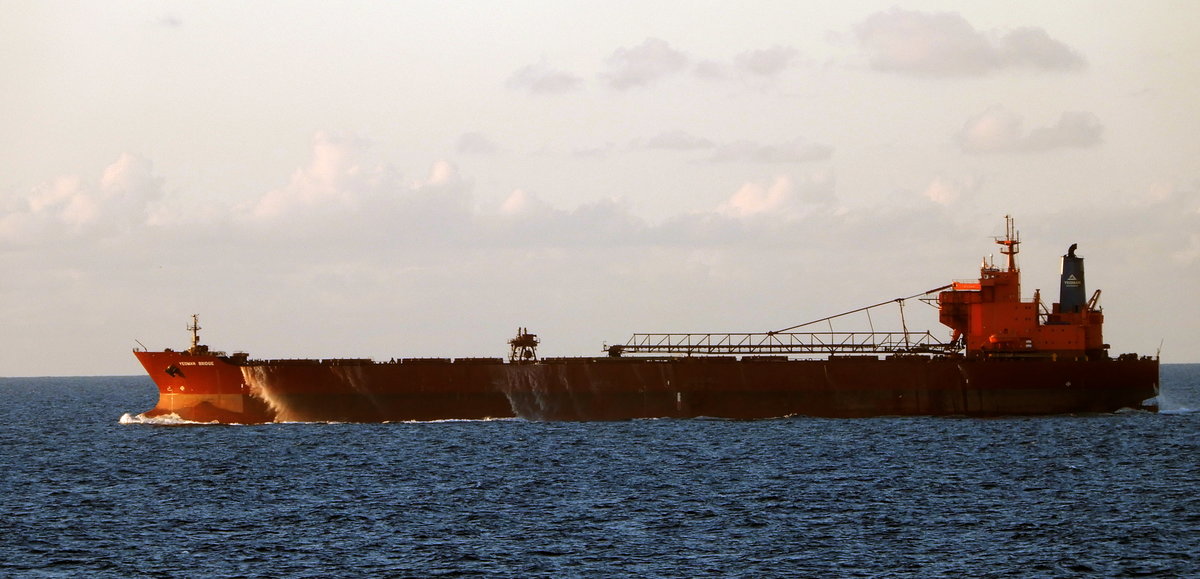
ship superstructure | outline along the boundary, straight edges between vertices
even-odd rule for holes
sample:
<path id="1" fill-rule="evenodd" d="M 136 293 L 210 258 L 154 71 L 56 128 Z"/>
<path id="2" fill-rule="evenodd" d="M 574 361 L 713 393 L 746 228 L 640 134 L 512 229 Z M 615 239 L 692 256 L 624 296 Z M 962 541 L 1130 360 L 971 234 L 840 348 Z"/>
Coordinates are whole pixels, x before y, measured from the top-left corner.
<path id="1" fill-rule="evenodd" d="M 1021 299 L 1020 271 L 1016 261 L 1020 240 L 1010 216 L 1006 221 L 1006 236 L 997 240 L 1008 265 L 1002 269 L 985 261 L 976 282 L 956 282 L 946 291 L 939 293 L 940 321 L 952 329 L 954 341 L 962 340 L 967 356 L 1038 356 L 1063 357 L 1071 359 L 1107 357 L 1109 346 L 1102 341 L 1103 314 L 1098 305 L 1100 290 L 1086 299 L 1083 258 L 1074 254 L 1077 246 L 1073 244 L 1062 258 L 1060 289 L 1060 299 L 1047 312 L 1038 291 L 1030 302 Z"/>

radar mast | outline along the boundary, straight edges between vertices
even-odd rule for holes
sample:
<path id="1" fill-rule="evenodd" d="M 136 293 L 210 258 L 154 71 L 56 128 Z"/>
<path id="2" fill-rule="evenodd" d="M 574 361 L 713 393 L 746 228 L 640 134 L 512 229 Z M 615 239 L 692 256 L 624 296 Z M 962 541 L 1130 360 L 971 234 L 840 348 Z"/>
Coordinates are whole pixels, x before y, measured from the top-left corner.
<path id="1" fill-rule="evenodd" d="M 1017 271 L 1016 260 L 1015 256 L 1019 251 L 1019 243 L 1020 245 L 1019 232 L 1015 231 L 1014 220 L 1010 215 L 1006 215 L 1006 233 L 1004 238 L 996 238 L 996 243 L 1002 246 L 1000 252 L 1007 256 L 1007 271 Z"/>

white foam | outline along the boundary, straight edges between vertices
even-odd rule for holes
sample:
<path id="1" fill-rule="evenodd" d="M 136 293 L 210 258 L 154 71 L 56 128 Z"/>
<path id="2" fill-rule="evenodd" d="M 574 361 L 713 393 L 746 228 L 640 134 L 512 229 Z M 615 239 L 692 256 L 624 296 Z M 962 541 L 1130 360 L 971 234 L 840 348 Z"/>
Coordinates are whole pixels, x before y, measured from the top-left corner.
<path id="1" fill-rule="evenodd" d="M 1195 409 L 1190 408 L 1175 400 L 1174 400 L 1165 393 L 1160 391 L 1155 401 L 1158 407 L 1158 413 L 1171 415 L 1184 414 L 1189 414 L 1195 412 Z"/>
<path id="2" fill-rule="evenodd" d="M 456 418 L 446 419 L 424 420 L 413 420 L 385 421 L 384 424 L 430 424 L 443 423 L 472 422 L 512 421 L 522 421 L 525 419 L 518 417 L 486 417 L 482 418 Z"/>
<path id="3" fill-rule="evenodd" d="M 142 414 L 133 415 L 126 413 L 119 418 L 119 423 L 125 425 L 145 425 L 168 426 L 195 425 L 201 425 L 216 424 L 216 422 L 199 422 L 186 420 L 173 413 L 149 417 Z"/>

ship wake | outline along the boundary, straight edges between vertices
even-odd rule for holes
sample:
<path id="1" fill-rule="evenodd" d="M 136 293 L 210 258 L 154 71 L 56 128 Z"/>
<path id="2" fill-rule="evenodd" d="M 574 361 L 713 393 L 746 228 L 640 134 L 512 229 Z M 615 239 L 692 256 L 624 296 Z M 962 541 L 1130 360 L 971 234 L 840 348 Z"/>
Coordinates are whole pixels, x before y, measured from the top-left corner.
<path id="1" fill-rule="evenodd" d="M 1170 396 L 1165 392 L 1160 391 L 1155 400 L 1158 407 L 1157 413 L 1162 414 L 1175 415 L 1196 413 L 1197 409 L 1186 406 L 1181 402 Z"/>
<path id="2" fill-rule="evenodd" d="M 119 423 L 123 425 L 141 425 L 164 426 L 189 426 L 223 424 L 217 421 L 201 422 L 186 420 L 173 413 L 159 415 L 151 417 L 147 416 L 143 413 L 132 415 L 129 413 L 125 413 L 119 418 Z"/>

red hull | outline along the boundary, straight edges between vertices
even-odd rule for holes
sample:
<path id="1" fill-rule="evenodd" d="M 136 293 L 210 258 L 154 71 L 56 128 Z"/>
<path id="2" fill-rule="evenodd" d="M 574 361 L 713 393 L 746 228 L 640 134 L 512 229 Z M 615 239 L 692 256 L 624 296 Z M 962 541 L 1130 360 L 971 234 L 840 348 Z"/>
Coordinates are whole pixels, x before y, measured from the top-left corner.
<path id="1" fill-rule="evenodd" d="M 160 401 L 146 416 L 172 415 L 199 422 L 246 423 L 301 421 L 384 422 L 518 417 L 531 420 L 608 420 L 706 417 L 756 419 L 790 416 L 849 417 L 920 415 L 982 416 L 1109 412 L 1138 407 L 1158 394 L 1158 360 L 1149 359 L 1107 359 L 1088 361 L 1054 361 L 1050 359 L 987 359 L 908 357 L 881 360 L 871 357 L 847 357 L 824 360 L 776 360 L 708 358 L 653 360 L 627 358 L 569 358 L 517 364 L 493 360 L 412 360 L 386 364 L 367 361 L 235 361 L 227 357 L 170 352 L 135 352 L 160 389 Z"/>
<path id="2" fill-rule="evenodd" d="M 854 417 L 901 415 L 951 415 L 980 416 L 1108 412 L 1139 407 L 1158 395 L 1159 361 L 1128 355 L 1111 360 L 1103 340 L 1099 292 L 1086 299 L 1082 260 L 1073 244 L 1062 258 L 1060 300 L 1046 309 L 1038 291 L 1030 302 L 1020 299 L 1019 239 L 1011 218 L 1006 218 L 1006 236 L 996 239 L 1008 261 L 1004 270 L 984 260 L 978 282 L 955 282 L 922 294 L 938 293 L 939 317 L 952 331 L 951 343 L 934 343 L 929 332 L 832 332 L 798 332 L 794 329 L 832 320 L 835 316 L 773 332 L 746 334 L 637 334 L 626 344 L 609 347 L 609 358 L 566 358 L 537 361 L 538 338 L 522 327 L 510 342 L 510 359 L 414 360 L 386 363 L 357 360 L 250 361 L 245 353 L 227 357 L 200 345 L 198 316 L 192 315 L 192 345 L 187 352 L 135 352 L 160 389 L 160 400 L 149 416 L 175 414 L 186 420 L 231 422 L 306 421 L 352 421 L 363 422 L 521 417 L 532 420 L 606 420 L 707 417 L 754 419 L 789 416 Z M 775 353 L 891 353 L 886 359 L 858 355 L 830 357 L 826 360 L 790 360 Z M 676 358 L 621 357 L 628 354 L 687 354 Z M 740 358 L 702 354 L 753 354 Z"/>

